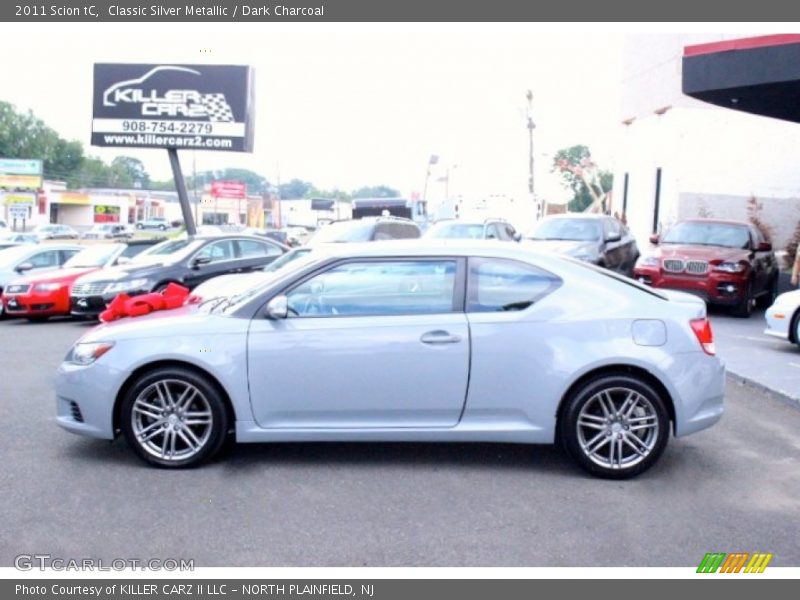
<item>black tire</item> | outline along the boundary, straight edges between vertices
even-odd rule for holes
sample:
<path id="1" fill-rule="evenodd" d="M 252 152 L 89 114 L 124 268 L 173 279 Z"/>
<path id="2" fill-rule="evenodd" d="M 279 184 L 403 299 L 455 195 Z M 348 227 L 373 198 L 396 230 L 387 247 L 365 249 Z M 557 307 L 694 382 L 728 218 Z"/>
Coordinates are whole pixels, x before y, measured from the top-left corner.
<path id="1" fill-rule="evenodd" d="M 135 226 L 135 228 L 141 230 L 143 229 L 143 225 L 140 223 L 136 223 Z"/>
<path id="2" fill-rule="evenodd" d="M 761 308 L 769 308 L 774 302 L 778 295 L 778 275 L 776 274 L 770 281 L 764 294 L 758 298 L 757 305 Z"/>
<path id="3" fill-rule="evenodd" d="M 753 285 L 752 280 L 749 280 L 742 301 L 733 307 L 731 313 L 735 316 L 741 318 L 748 318 L 752 315 L 754 306 L 753 297 Z"/>
<path id="4" fill-rule="evenodd" d="M 653 387 L 638 377 L 625 374 L 606 374 L 592 378 L 584 383 L 567 398 L 558 423 L 558 439 L 567 453 L 582 469 L 595 476 L 616 480 L 634 477 L 649 469 L 659 459 L 667 444 L 670 432 L 670 420 L 665 401 Z M 614 421 L 604 416 L 591 414 L 602 391 L 610 392 L 613 406 L 622 413 L 625 401 L 631 391 L 638 395 L 632 409 L 632 416 L 624 417 L 619 413 Z M 618 453 L 617 467 L 609 455 L 591 457 L 584 448 L 594 448 L 594 453 L 605 448 L 614 448 L 614 457 Z M 579 417 L 586 406 L 588 416 L 583 417 L 584 426 L 579 426 Z M 642 445 L 639 454 L 633 454 L 632 442 Z M 641 427 L 641 432 L 634 433 L 630 427 Z M 634 419 L 634 424 L 630 425 L 629 419 Z M 596 423 L 595 419 L 604 420 Z"/>
<path id="5" fill-rule="evenodd" d="M 222 393 L 208 378 L 190 369 L 179 367 L 161 367 L 142 374 L 126 392 L 120 407 L 120 422 L 122 431 L 128 443 L 137 455 L 148 464 L 164 468 L 188 468 L 195 467 L 209 460 L 218 453 L 226 440 L 229 424 L 228 410 Z M 153 388 L 158 383 L 162 386 L 166 383 L 177 397 L 182 385 L 190 386 L 200 393 L 184 409 L 184 416 L 193 409 L 196 415 L 202 411 L 211 414 L 206 434 L 205 425 L 179 424 L 174 433 L 169 433 L 174 412 L 163 411 L 154 418 L 138 416 L 134 409 L 137 399 L 157 403 L 158 391 Z M 192 437 L 199 442 L 194 450 L 182 440 L 172 447 L 173 457 L 158 454 L 158 447 L 166 448 L 170 445 L 168 435 L 177 440 L 186 429 L 192 427 L 193 436 L 184 435 L 184 440 Z M 137 438 L 135 427 L 147 434 L 154 433 L 152 445 Z M 184 453 L 191 450 L 192 454 L 181 457 L 174 454 L 178 446 L 184 447 Z M 137 419 L 150 419 L 144 423 Z M 157 424 L 164 420 L 163 427 Z M 169 447 L 165 452 L 170 453 Z"/>
<path id="6" fill-rule="evenodd" d="M 165 232 L 167 228 L 166 226 L 162 224 L 163 225 L 159 225 L 159 230 L 163 232 L 164 230 Z"/>

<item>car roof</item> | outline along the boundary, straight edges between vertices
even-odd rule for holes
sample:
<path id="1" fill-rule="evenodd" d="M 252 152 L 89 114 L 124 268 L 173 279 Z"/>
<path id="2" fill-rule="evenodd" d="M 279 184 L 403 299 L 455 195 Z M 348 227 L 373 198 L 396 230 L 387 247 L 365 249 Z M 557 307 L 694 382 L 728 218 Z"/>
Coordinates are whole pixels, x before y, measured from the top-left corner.
<path id="1" fill-rule="evenodd" d="M 615 218 L 609 215 L 594 213 L 564 213 L 558 214 L 548 215 L 541 220 L 557 219 L 561 218 L 572 219 L 593 219 L 600 220 L 602 219 Z"/>

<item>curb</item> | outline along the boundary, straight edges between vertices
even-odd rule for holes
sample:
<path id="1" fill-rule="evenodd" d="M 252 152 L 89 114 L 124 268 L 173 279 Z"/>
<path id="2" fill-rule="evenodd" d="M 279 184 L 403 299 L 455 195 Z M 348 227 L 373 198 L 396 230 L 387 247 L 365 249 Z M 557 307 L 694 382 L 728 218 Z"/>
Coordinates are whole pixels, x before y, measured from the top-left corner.
<path id="1" fill-rule="evenodd" d="M 751 388 L 767 395 L 772 399 L 777 400 L 783 403 L 788 404 L 795 408 L 800 409 L 800 397 L 796 397 L 782 391 L 775 389 L 753 379 L 739 374 L 727 369 L 726 371 L 727 376 L 738 385 Z"/>

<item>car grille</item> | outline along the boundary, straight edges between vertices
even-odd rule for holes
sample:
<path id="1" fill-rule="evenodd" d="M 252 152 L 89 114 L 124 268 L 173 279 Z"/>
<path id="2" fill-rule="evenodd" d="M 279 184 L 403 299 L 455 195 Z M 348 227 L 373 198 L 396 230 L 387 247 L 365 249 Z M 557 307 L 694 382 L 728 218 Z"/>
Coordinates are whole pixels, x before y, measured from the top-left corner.
<path id="1" fill-rule="evenodd" d="M 663 262 L 663 271 L 671 273 L 684 273 L 695 275 L 702 275 L 708 273 L 708 264 L 706 261 L 692 260 L 685 261 L 680 259 L 665 259 Z"/>
<path id="2" fill-rule="evenodd" d="M 71 296 L 89 296 L 102 294 L 108 283 L 84 283 L 82 284 L 74 284 L 71 291 Z"/>
<path id="3" fill-rule="evenodd" d="M 78 422 L 83 423 L 84 421 L 81 411 L 77 403 L 71 400 L 70 405 L 70 412 L 73 419 Z"/>
<path id="4" fill-rule="evenodd" d="M 665 259 L 663 262 L 663 267 L 664 271 L 675 273 L 683 272 L 684 268 L 684 263 L 682 260 L 672 259 Z"/>
<path id="5" fill-rule="evenodd" d="M 691 260 L 686 262 L 685 269 L 687 273 L 694 274 L 705 274 L 708 270 L 708 263 L 705 261 Z"/>
<path id="6" fill-rule="evenodd" d="M 7 295 L 10 294 L 22 294 L 28 292 L 31 286 L 29 285 L 10 285 L 5 288 L 3 293 Z"/>

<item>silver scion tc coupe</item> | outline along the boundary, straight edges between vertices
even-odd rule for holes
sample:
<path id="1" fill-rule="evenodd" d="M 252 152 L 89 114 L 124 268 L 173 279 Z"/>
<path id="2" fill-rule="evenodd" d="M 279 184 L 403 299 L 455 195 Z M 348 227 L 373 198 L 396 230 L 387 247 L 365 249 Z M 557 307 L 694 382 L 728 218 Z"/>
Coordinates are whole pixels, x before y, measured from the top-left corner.
<path id="1" fill-rule="evenodd" d="M 642 473 L 658 460 L 671 434 L 681 437 L 717 423 L 723 412 L 724 367 L 716 355 L 703 301 L 679 292 L 654 290 L 585 263 L 502 242 L 418 240 L 349 245 L 304 257 L 231 297 L 217 296 L 201 304 L 102 325 L 88 332 L 70 350 L 58 372 L 56 387 L 58 423 L 71 432 L 112 440 L 120 431 L 140 458 L 161 467 L 188 467 L 212 458 L 230 434 L 239 442 L 422 441 L 560 443 L 578 464 L 592 474 L 619 479 Z"/>

